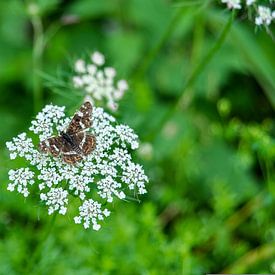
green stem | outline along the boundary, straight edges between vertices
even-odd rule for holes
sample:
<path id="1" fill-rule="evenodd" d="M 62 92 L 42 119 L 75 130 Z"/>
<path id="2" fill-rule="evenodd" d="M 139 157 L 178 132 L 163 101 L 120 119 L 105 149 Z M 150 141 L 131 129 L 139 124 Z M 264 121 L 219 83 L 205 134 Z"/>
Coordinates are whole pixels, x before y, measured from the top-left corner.
<path id="1" fill-rule="evenodd" d="M 184 9 L 179 8 L 170 22 L 165 31 L 158 42 L 147 54 L 143 59 L 142 63 L 138 66 L 138 70 L 134 72 L 132 78 L 134 79 L 139 78 L 143 76 L 154 59 L 162 48 L 173 31 L 180 21 L 181 18 L 185 11 Z"/>
<path id="2" fill-rule="evenodd" d="M 246 272 L 249 268 L 250 267 L 256 264 L 261 261 L 263 261 L 270 258 L 270 259 L 274 258 L 275 254 L 275 243 L 269 243 L 271 244 L 266 244 L 247 252 L 247 253 L 235 262 L 226 268 L 220 273 L 224 274 L 233 273 L 241 274 Z"/>
<path id="3" fill-rule="evenodd" d="M 216 54 L 223 44 L 231 28 L 234 17 L 234 12 L 228 20 L 224 28 L 213 47 L 209 50 L 207 54 L 193 71 L 190 76 L 187 80 L 182 89 L 181 95 L 167 112 L 159 124 L 147 138 L 147 140 L 152 141 L 158 134 L 161 130 L 165 124 L 174 113 L 176 111 L 177 111 L 181 104 L 184 103 L 184 108 L 187 108 L 190 104 L 192 100 L 193 96 L 193 90 L 189 89 L 194 83 L 202 72 L 212 59 L 215 54 Z"/>
<path id="4" fill-rule="evenodd" d="M 151 64 L 160 51 L 164 46 L 168 39 L 173 33 L 176 28 L 181 21 L 183 15 L 186 15 L 186 10 L 184 5 L 177 7 L 177 11 L 176 11 L 161 37 L 154 47 L 151 49 L 149 51 L 146 55 L 142 60 L 142 62 L 138 67 L 138 68 L 133 74 L 131 77 L 132 79 L 141 78 L 143 77 Z M 195 5 L 201 4 L 200 8 L 195 9 L 191 12 L 195 15 L 199 13 L 208 6 L 209 2 L 209 0 L 205 1 L 197 1 L 196 3 L 192 2 L 192 5 L 189 3 L 190 6 Z"/>
<path id="5" fill-rule="evenodd" d="M 43 237 L 39 242 L 27 264 L 26 271 L 25 273 L 28 274 L 33 274 L 36 267 L 36 265 L 39 261 L 41 257 L 42 251 L 51 233 L 56 219 L 57 213 L 55 211 L 50 222 L 47 228 Z"/>
<path id="6" fill-rule="evenodd" d="M 42 70 L 42 59 L 44 47 L 44 43 L 43 26 L 42 21 L 39 15 L 34 15 L 31 17 L 31 21 L 33 28 L 34 35 L 33 40 L 33 52 L 32 56 L 33 70 L 33 101 L 34 111 L 37 112 L 39 111 L 42 105 L 43 97 L 43 93 L 41 80 L 39 74 L 38 76 L 38 72 Z"/>
<path id="7" fill-rule="evenodd" d="M 218 39 L 212 48 L 211 48 L 203 59 L 194 70 L 186 82 L 182 90 L 182 96 L 177 100 L 176 104 L 177 106 L 187 98 L 189 97 L 193 97 L 193 93 L 194 89 L 190 90 L 189 94 L 187 93 L 187 89 L 192 86 L 202 72 L 208 64 L 209 64 L 213 57 L 219 50 L 223 44 L 228 34 L 232 24 L 234 18 L 234 14 L 232 12 L 232 14 L 228 20 L 223 30 Z M 191 100 L 190 100 L 188 105 L 190 104 Z"/>
<path id="8" fill-rule="evenodd" d="M 264 194 L 265 193 L 261 192 L 255 197 L 254 197 L 250 200 L 240 209 L 236 212 L 234 212 L 232 216 L 229 217 L 225 223 L 226 228 L 231 231 L 233 231 L 241 224 L 247 219 L 262 206 Z"/>

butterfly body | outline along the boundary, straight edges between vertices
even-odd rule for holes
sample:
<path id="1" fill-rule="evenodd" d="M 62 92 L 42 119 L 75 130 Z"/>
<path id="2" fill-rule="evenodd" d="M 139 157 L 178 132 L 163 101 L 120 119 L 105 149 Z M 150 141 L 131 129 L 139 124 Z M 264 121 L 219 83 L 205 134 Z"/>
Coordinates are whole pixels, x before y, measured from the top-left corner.
<path id="1" fill-rule="evenodd" d="M 82 152 L 77 143 L 74 139 L 74 136 L 72 136 L 68 134 L 65 132 L 61 132 L 61 136 L 63 140 L 64 146 L 69 146 L 71 147 L 73 151 L 77 152 L 78 154 L 82 154 Z"/>
<path id="2" fill-rule="evenodd" d="M 49 153 L 55 157 L 61 156 L 66 163 L 73 164 L 81 160 L 85 156 L 89 155 L 95 148 L 96 143 L 95 136 L 91 134 L 87 133 L 87 131 L 91 126 L 91 120 L 92 106 L 89 102 L 85 102 L 81 107 L 79 111 L 75 113 L 71 121 L 67 130 L 61 132 L 59 136 L 51 137 L 41 142 L 39 145 L 40 150 L 44 153 Z"/>

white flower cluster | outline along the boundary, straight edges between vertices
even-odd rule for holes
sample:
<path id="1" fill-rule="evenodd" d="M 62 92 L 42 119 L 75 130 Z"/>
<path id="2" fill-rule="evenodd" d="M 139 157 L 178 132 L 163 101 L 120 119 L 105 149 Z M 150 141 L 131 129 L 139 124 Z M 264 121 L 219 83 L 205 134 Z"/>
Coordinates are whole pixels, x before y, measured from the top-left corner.
<path id="1" fill-rule="evenodd" d="M 269 26 L 275 18 L 275 11 L 272 11 L 272 1 L 274 4 L 274 0 L 269 1 L 270 5 L 270 7 L 266 6 L 268 5 L 268 1 L 265 1 L 265 6 L 264 6 L 259 3 L 261 1 L 253 0 L 247 0 L 243 1 L 239 0 L 221 0 L 221 2 L 226 4 L 229 9 L 240 9 L 244 7 L 255 10 L 254 11 L 255 17 L 255 24 L 258 26 L 262 25 L 267 26 Z"/>
<path id="2" fill-rule="evenodd" d="M 27 197 L 29 194 L 28 185 L 33 185 L 34 183 L 34 179 L 33 181 L 34 176 L 34 172 L 30 171 L 30 169 L 28 168 L 19 168 L 21 169 L 14 170 L 10 170 L 9 173 L 9 178 L 11 181 L 11 183 L 9 183 L 7 189 L 10 191 L 14 191 L 15 189 L 16 188 L 18 192 L 24 195 L 24 197 Z"/>
<path id="3" fill-rule="evenodd" d="M 97 222 L 102 220 L 110 214 L 108 209 L 101 210 L 101 202 L 105 204 L 113 202 L 114 198 L 126 199 L 127 189 L 139 194 L 147 193 L 145 185 L 148 181 L 148 177 L 144 173 L 142 166 L 133 162 L 130 151 L 138 148 L 138 137 L 131 128 L 126 125 L 118 125 L 115 118 L 107 113 L 101 108 L 94 107 L 92 115 L 93 127 L 89 130 L 96 138 L 96 148 L 92 153 L 79 162 L 74 165 L 67 164 L 60 158 L 55 158 L 48 154 L 43 154 L 37 149 L 40 142 L 52 135 L 56 135 L 67 126 L 70 119 L 66 117 L 64 112 L 65 108 L 51 105 L 47 105 L 36 117 L 29 129 L 38 136 L 39 141 L 35 142 L 24 133 L 19 135 L 6 144 L 10 152 L 10 158 L 13 159 L 20 157 L 26 159 L 28 168 L 21 168 L 9 171 L 9 179 L 8 190 L 13 191 L 17 191 L 27 197 L 31 191 L 30 187 L 40 194 L 40 199 L 48 208 L 49 215 L 55 212 L 65 215 L 71 199 L 76 198 L 81 202 L 79 209 L 79 215 L 74 218 L 75 223 L 83 223 L 84 228 L 88 228 L 91 224 L 93 229 L 97 230 L 101 227 Z"/>
<path id="4" fill-rule="evenodd" d="M 272 12 L 270 8 L 268 7 L 262 6 L 258 6 L 257 13 L 257 17 L 255 19 L 255 24 L 258 25 L 265 25 L 267 26 L 271 24 L 272 20 L 274 20 L 275 18 L 275 11 Z"/>
<path id="5" fill-rule="evenodd" d="M 117 110 L 118 106 L 118 102 L 123 96 L 128 89 L 128 85 L 126 80 L 120 80 L 115 83 L 116 70 L 112 67 L 108 67 L 102 68 L 105 62 L 105 58 L 102 54 L 98 52 L 94 52 L 91 56 L 91 63 L 87 63 L 82 59 L 78 59 L 75 63 L 74 70 L 76 74 L 73 78 L 73 83 L 74 87 L 82 90 L 86 94 L 86 99 L 95 103 L 106 103 L 107 107 L 113 111 Z"/>

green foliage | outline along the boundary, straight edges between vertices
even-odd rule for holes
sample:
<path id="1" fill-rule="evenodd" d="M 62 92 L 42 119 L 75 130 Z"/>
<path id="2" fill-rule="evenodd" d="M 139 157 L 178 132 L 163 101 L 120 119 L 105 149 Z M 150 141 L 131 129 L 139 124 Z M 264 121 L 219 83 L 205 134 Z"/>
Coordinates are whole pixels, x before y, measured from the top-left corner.
<path id="1" fill-rule="evenodd" d="M 275 196 L 275 125 L 273 120 L 275 104 L 275 67 L 274 42 L 264 30 L 255 32 L 252 25 L 236 17 L 232 22 L 228 11 L 210 1 L 201 1 L 123 0 L 19 1 L 14 0 L 0 2 L 0 92 L 0 116 L 2 121 L 0 145 L 0 178 L 2 187 L 0 191 L 0 274 L 192 274 L 219 273 L 270 273 L 275 272 L 275 225 L 274 218 Z M 5 141 L 26 130 L 38 107 L 43 104 L 51 102 L 75 109 L 82 100 L 67 81 L 71 73 L 71 65 L 75 59 L 86 55 L 95 49 L 104 53 L 110 66 L 116 67 L 119 76 L 130 80 L 130 89 L 122 101 L 117 117 L 119 121 L 130 125 L 139 135 L 142 142 L 151 143 L 152 151 L 148 156 L 141 153 L 136 157 L 141 160 L 150 179 L 147 195 L 141 198 L 141 202 L 115 202 L 112 209 L 113 215 L 107 219 L 99 232 L 84 231 L 81 226 L 73 224 L 72 217 L 57 217 L 51 229 L 51 219 L 35 196 L 26 200 L 19 195 L 6 191 L 8 180 L 7 171 L 12 168 L 5 147 Z M 43 29 L 35 29 L 35 19 L 42 23 Z M 40 54 L 33 52 L 34 46 Z M 49 237 L 45 238 L 49 229 Z"/>

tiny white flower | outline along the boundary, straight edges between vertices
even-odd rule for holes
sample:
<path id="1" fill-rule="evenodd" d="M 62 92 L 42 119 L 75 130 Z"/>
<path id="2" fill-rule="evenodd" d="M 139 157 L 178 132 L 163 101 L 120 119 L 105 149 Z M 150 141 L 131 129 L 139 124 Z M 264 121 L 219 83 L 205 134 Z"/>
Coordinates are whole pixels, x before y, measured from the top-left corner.
<path id="1" fill-rule="evenodd" d="M 78 76 L 74 76 L 73 79 L 74 86 L 77 88 L 79 88 L 83 86 L 84 82 L 82 78 Z"/>
<path id="2" fill-rule="evenodd" d="M 118 104 L 116 102 L 112 101 L 108 101 L 107 106 L 110 110 L 115 111 L 118 109 Z"/>
<path id="3" fill-rule="evenodd" d="M 272 18 L 273 20 L 271 9 L 267 7 L 262 6 L 258 6 L 258 15 L 255 19 L 255 24 L 258 25 L 267 25 L 267 26 L 271 24 Z"/>
<path id="4" fill-rule="evenodd" d="M 114 68 L 110 67 L 106 67 L 104 70 L 105 74 L 107 78 L 112 79 L 116 76 L 116 70 Z"/>
<path id="5" fill-rule="evenodd" d="M 91 55 L 91 59 L 94 63 L 95 64 L 99 66 L 103 65 L 105 61 L 105 59 L 104 55 L 99 52 L 95 52 Z"/>
<path id="6" fill-rule="evenodd" d="M 89 75 L 93 76 L 97 71 L 97 66 L 93 64 L 89 64 L 88 66 L 87 64 L 87 71 L 89 74 Z"/>
<path id="7" fill-rule="evenodd" d="M 85 63 L 84 60 L 78 59 L 75 63 L 75 71 L 79 73 L 85 73 L 86 71 Z"/>
<path id="8" fill-rule="evenodd" d="M 227 7 L 230 9 L 241 9 L 241 1 L 239 0 L 221 0 L 221 2 L 227 4 Z"/>
<path id="9" fill-rule="evenodd" d="M 119 80 L 117 84 L 119 90 L 125 91 L 128 90 L 128 84 L 126 80 Z"/>
<path id="10" fill-rule="evenodd" d="M 246 0 L 246 5 L 249 6 L 255 3 L 257 1 L 255 0 Z"/>

